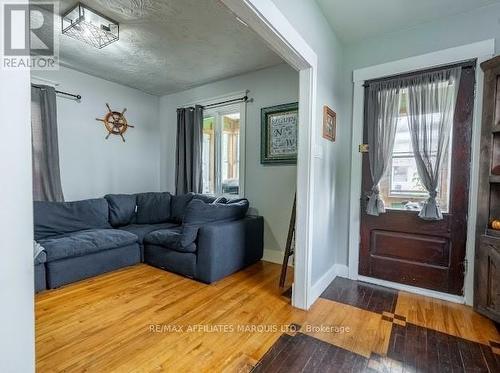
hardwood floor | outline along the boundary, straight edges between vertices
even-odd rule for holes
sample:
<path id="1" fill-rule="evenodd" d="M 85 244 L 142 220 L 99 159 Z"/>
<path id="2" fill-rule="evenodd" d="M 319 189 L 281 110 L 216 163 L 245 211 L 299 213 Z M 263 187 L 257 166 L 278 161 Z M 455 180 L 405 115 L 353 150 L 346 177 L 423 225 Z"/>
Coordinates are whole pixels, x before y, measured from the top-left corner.
<path id="1" fill-rule="evenodd" d="M 206 285 L 143 264 L 36 295 L 36 347 L 38 372 L 193 372 L 246 372 L 251 370 L 267 372 L 289 371 L 400 371 L 424 366 L 435 372 L 439 367 L 486 369 L 500 369 L 498 344 L 500 337 L 493 324 L 467 307 L 446 303 L 370 285 L 337 278 L 308 312 L 292 308 L 286 295 L 278 286 L 280 266 L 262 262 L 212 285 Z M 411 346 L 429 346 L 433 343 L 441 347 L 441 357 L 451 350 L 462 359 L 462 366 L 448 364 L 423 350 Z"/>

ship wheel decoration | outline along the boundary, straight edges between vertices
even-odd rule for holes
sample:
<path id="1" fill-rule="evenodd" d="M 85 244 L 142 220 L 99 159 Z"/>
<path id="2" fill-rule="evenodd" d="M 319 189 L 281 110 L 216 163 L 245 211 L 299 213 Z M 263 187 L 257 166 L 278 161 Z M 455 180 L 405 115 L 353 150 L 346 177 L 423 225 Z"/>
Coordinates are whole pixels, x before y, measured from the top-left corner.
<path id="1" fill-rule="evenodd" d="M 127 109 L 125 107 L 122 112 L 112 111 L 110 107 L 106 102 L 106 106 L 108 111 L 103 119 L 96 118 L 97 121 L 102 121 L 108 133 L 105 138 L 108 139 L 112 135 L 119 135 L 122 139 L 124 143 L 125 141 L 124 134 L 129 127 L 134 128 L 134 126 L 130 125 L 127 121 L 124 115 Z"/>

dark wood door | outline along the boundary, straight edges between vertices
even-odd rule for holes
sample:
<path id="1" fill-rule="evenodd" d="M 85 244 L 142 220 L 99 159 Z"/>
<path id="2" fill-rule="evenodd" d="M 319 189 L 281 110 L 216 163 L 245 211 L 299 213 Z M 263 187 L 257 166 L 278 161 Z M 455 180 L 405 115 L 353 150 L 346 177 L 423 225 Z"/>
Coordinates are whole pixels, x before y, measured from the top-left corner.
<path id="1" fill-rule="evenodd" d="M 427 221 L 418 217 L 418 211 L 398 210 L 387 208 L 387 212 L 376 217 L 365 214 L 366 198 L 362 197 L 361 210 L 361 234 L 359 261 L 359 273 L 362 275 L 453 294 L 463 294 L 463 285 L 464 281 L 469 182 L 471 153 L 470 148 L 474 101 L 475 67 L 464 67 L 462 71 L 452 131 L 448 213 L 443 213 L 443 221 Z M 371 189 L 372 183 L 369 168 L 369 154 L 363 153 L 363 168 L 362 189 L 366 196 Z M 367 143 L 367 129 L 365 120 L 364 138 Z"/>

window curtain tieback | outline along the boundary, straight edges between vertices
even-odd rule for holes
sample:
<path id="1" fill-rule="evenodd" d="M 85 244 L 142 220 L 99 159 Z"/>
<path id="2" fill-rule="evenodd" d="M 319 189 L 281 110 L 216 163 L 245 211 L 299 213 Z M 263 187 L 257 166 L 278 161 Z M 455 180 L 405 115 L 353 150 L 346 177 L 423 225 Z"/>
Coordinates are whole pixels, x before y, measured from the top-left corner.
<path id="1" fill-rule="evenodd" d="M 437 191 L 429 191 L 429 197 L 424 203 L 420 212 L 418 216 L 425 220 L 442 220 L 443 218 L 440 206 L 436 199 L 437 195 Z"/>
<path id="2" fill-rule="evenodd" d="M 379 187 L 380 186 L 376 185 L 372 187 L 372 190 L 368 200 L 367 209 L 367 213 L 370 215 L 377 216 L 381 213 L 385 213 L 385 206 L 384 202 L 380 197 L 380 192 Z"/>

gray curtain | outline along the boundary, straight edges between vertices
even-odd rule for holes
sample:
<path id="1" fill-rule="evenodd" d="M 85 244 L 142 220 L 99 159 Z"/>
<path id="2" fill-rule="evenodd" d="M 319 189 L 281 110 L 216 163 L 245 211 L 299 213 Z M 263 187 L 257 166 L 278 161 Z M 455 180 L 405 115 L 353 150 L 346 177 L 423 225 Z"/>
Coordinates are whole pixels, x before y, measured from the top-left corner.
<path id="1" fill-rule="evenodd" d="M 195 107 L 177 109 L 177 142 L 176 165 L 176 194 L 184 194 L 189 192 L 202 193 L 202 142 L 203 120 L 203 107 L 198 105 Z"/>
<path id="2" fill-rule="evenodd" d="M 59 163 L 58 137 L 57 124 L 56 95 L 54 87 L 40 85 L 31 89 L 32 129 L 32 155 L 33 177 L 33 199 L 36 201 L 64 201 L 61 183 Z"/>
<path id="3" fill-rule="evenodd" d="M 460 79 L 461 68 L 452 68 L 423 74 L 407 80 L 409 123 L 412 144 L 418 172 L 423 184 L 429 193 L 429 197 L 423 206 L 419 214 L 422 219 L 431 220 L 442 220 L 442 214 L 436 199 L 441 168 L 448 149 Z"/>
<path id="4" fill-rule="evenodd" d="M 393 150 L 398 118 L 399 102 L 399 81 L 395 80 L 388 81 L 374 82 L 369 84 L 367 99 L 367 107 L 366 118 L 368 126 L 368 137 L 370 169 L 373 184 L 366 211 L 368 215 L 372 215 L 377 216 L 385 211 L 384 201 L 380 198 L 379 183 L 387 169 L 391 159 Z"/>

